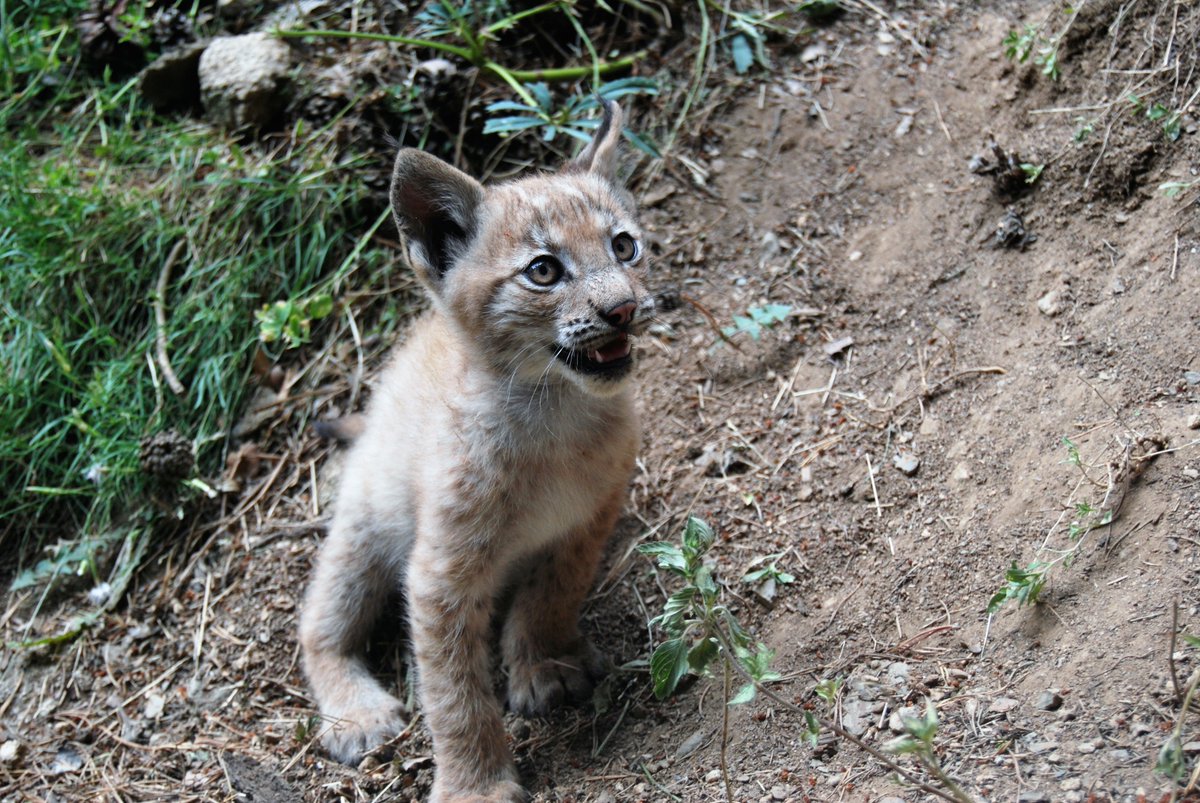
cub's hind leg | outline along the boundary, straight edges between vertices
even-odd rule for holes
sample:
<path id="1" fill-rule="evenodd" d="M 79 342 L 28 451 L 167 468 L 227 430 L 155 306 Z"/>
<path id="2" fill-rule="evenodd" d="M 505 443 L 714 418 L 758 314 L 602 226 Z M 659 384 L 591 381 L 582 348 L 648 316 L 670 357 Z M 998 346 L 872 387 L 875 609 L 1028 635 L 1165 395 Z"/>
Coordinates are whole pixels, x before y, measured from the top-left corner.
<path id="1" fill-rule="evenodd" d="M 345 763 L 356 763 L 365 753 L 396 735 L 405 724 L 401 703 L 385 691 L 369 670 L 362 654 L 369 631 L 383 609 L 388 595 L 398 588 L 403 570 L 403 554 L 400 538 L 394 534 L 374 532 L 337 522 L 319 553 L 313 580 L 308 590 L 301 614 L 300 633 L 304 669 L 325 722 L 322 743 L 334 758 Z"/>
<path id="2" fill-rule="evenodd" d="M 507 701 L 511 710 L 527 715 L 541 715 L 566 701 L 588 700 L 595 682 L 607 672 L 606 662 L 579 630 L 578 616 L 583 602 L 593 583 L 596 570 L 619 513 L 622 493 L 615 493 L 588 524 L 570 533 L 541 556 L 516 587 L 511 609 L 504 625 L 501 644 L 503 661 L 508 677 Z"/>

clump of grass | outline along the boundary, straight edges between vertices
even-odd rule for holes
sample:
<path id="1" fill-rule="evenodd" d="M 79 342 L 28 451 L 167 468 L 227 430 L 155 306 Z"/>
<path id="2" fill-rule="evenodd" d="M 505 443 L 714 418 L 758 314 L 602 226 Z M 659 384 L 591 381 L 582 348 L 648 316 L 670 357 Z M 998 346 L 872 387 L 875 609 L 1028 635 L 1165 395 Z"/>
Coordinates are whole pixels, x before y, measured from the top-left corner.
<path id="1" fill-rule="evenodd" d="M 0 500 L 0 538 L 21 555 L 17 584 L 49 583 L 71 572 L 103 579 L 97 556 L 135 532 L 148 533 L 183 515 L 183 504 L 203 485 L 178 483 L 165 490 L 139 468 L 140 442 L 156 432 L 172 428 L 193 443 L 197 476 L 215 474 L 247 391 L 257 338 L 256 309 L 279 298 L 313 298 L 326 289 L 365 229 L 366 191 L 355 178 L 356 161 L 326 147 L 320 133 L 291 139 L 275 153 L 263 153 L 216 135 L 203 125 L 157 120 L 140 102 L 133 83 L 83 77 L 69 30 L 46 20 L 79 7 L 73 3 L 43 3 L 21 16 L 4 8 L 4 58 L 23 58 L 30 68 L 0 79 L 12 91 L 0 105 L 0 125 L 7 134 L 0 149 L 0 310 L 0 480 L 7 491 Z M 168 388 L 155 348 L 160 332 L 183 393 Z M 157 283 L 173 249 L 178 256 L 160 299 Z M 155 305 L 163 309 L 163 327 L 155 325 Z"/>

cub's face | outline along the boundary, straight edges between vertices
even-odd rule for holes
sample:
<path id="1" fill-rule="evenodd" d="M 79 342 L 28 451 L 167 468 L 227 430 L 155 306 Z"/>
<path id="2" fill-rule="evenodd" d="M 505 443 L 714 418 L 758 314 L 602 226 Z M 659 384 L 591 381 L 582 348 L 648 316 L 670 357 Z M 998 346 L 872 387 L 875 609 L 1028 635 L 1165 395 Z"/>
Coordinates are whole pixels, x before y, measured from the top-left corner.
<path id="1" fill-rule="evenodd" d="M 645 330 L 654 306 L 643 285 L 648 263 L 647 247 L 630 198 L 605 179 L 591 173 L 579 172 L 531 178 L 487 190 L 480 208 L 478 233 L 445 280 L 441 298 L 493 368 L 517 382 L 535 384 L 568 381 L 591 393 L 606 395 L 616 391 L 630 374 L 635 361 L 632 338 Z"/>
<path id="2" fill-rule="evenodd" d="M 408 235 L 411 263 L 439 306 L 460 328 L 473 354 L 513 386 L 570 382 L 595 395 L 616 393 L 630 373 L 635 359 L 630 338 L 644 331 L 654 306 L 643 285 L 648 253 L 632 199 L 614 179 L 622 115 L 616 103 L 607 102 L 595 137 L 582 153 L 556 174 L 535 176 L 485 189 L 479 182 L 431 155 L 405 148 L 397 156 L 391 192 L 393 210 L 399 227 Z"/>

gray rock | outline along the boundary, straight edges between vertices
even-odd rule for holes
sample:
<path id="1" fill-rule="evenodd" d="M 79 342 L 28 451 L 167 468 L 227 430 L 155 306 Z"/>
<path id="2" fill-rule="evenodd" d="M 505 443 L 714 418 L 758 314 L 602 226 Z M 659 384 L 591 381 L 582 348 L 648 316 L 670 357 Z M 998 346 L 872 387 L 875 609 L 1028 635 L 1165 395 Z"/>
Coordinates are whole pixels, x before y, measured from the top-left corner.
<path id="1" fill-rule="evenodd" d="M 1013 698 L 1001 696 L 994 699 L 989 705 L 988 710 L 991 713 L 1006 713 L 1014 709 L 1019 705 L 1019 701 Z"/>
<path id="2" fill-rule="evenodd" d="M 1024 790 L 1018 796 L 1018 803 L 1049 803 L 1050 798 L 1045 792 L 1038 790 Z"/>
<path id="3" fill-rule="evenodd" d="M 893 457 L 893 464 L 904 474 L 908 476 L 913 476 L 918 471 L 920 464 L 920 459 L 910 451 L 904 450 L 900 450 L 895 453 Z"/>
<path id="4" fill-rule="evenodd" d="M 968 464 L 964 462 L 958 462 L 951 475 L 951 479 L 956 482 L 961 483 L 969 481 L 973 476 Z"/>
<path id="5" fill-rule="evenodd" d="M 199 66 L 202 55 L 207 46 L 207 41 L 186 44 L 162 54 L 143 71 L 139 80 L 139 91 L 156 112 L 163 114 L 199 108 L 201 99 L 199 72 Z"/>
<path id="6" fill-rule="evenodd" d="M 1086 741 L 1078 744 L 1076 750 L 1082 754 L 1090 754 L 1096 752 L 1096 745 L 1092 742 Z"/>
<path id="7" fill-rule="evenodd" d="M 1187 420 L 1187 425 L 1189 429 L 1200 429 L 1200 414 L 1194 414 L 1189 416 Z"/>
<path id="8" fill-rule="evenodd" d="M 244 35 L 214 38 L 201 55 L 198 67 L 201 97 L 206 114 L 212 122 L 231 130 L 267 128 L 274 123 L 285 106 L 290 88 L 291 53 L 288 47 L 280 40 L 266 33 L 253 33 Z"/>
<path id="9" fill-rule="evenodd" d="M 1193 386 L 1200 385 L 1200 371 L 1186 371 L 1184 374 L 1184 378 L 1187 384 Z"/>
<path id="10" fill-rule="evenodd" d="M 1063 699 L 1056 689 L 1047 689 L 1038 696 L 1035 706 L 1038 710 L 1051 711 L 1055 711 L 1062 707 Z"/>
<path id="11" fill-rule="evenodd" d="M 1063 313 L 1069 308 L 1071 300 L 1069 288 L 1059 287 L 1046 292 L 1037 302 L 1038 310 L 1048 317 L 1055 317 Z"/>

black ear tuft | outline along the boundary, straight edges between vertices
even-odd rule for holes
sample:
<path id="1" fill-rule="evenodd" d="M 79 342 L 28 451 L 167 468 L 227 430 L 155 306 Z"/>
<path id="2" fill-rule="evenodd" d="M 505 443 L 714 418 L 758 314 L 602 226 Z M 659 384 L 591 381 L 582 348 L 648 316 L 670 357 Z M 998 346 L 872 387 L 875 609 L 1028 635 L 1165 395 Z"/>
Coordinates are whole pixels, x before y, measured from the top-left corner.
<path id="1" fill-rule="evenodd" d="M 420 279 L 436 291 L 442 279 L 465 250 L 476 230 L 478 211 L 484 192 L 479 182 L 436 157 L 416 149 L 406 148 L 397 153 L 391 189 L 392 211 L 398 226 L 410 239 L 410 256 Z"/>
<path id="2" fill-rule="evenodd" d="M 591 142 L 565 167 L 569 171 L 582 171 L 595 173 L 611 181 L 616 179 L 617 155 L 623 124 L 623 114 L 619 105 L 614 101 L 600 99 L 603 110 L 603 118 Z"/>

